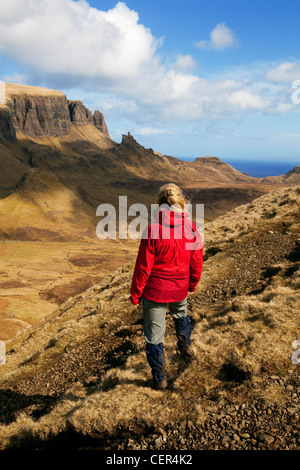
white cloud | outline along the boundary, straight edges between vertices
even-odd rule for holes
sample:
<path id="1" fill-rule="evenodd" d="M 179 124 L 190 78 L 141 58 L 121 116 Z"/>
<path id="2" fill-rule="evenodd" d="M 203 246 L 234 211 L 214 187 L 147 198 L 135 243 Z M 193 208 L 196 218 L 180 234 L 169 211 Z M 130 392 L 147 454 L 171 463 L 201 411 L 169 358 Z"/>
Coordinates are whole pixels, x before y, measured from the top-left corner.
<path id="1" fill-rule="evenodd" d="M 251 109 L 258 110 L 262 110 L 266 108 L 269 104 L 269 102 L 265 100 L 255 93 L 250 89 L 245 88 L 240 90 L 235 91 L 230 95 L 229 102 L 234 108 L 238 107 L 239 109 L 243 109 L 247 110 Z"/>
<path id="2" fill-rule="evenodd" d="M 83 79 L 99 79 L 100 81 L 133 78 L 139 74 L 143 65 L 152 60 L 157 46 L 157 42 L 148 29 L 138 23 L 138 14 L 120 2 L 112 9 L 106 12 L 93 8 L 84 0 L 77 1 L 69 0 L 0 0 L 0 51 L 5 54 L 43 74 L 73 75 Z"/>
<path id="3" fill-rule="evenodd" d="M 146 137 L 157 136 L 161 136 L 166 135 L 164 136 L 169 136 L 173 135 L 173 133 L 169 131 L 162 129 L 153 128 L 147 127 L 142 127 L 144 128 L 135 129 L 134 132 L 135 135 L 138 135 Z"/>
<path id="4" fill-rule="evenodd" d="M 295 80 L 300 80 L 300 62 L 285 62 L 267 72 L 266 77 L 269 80 L 274 82 L 291 84 Z"/>
<path id="5" fill-rule="evenodd" d="M 189 72 L 193 71 L 196 67 L 196 62 L 190 54 L 184 55 L 179 54 L 176 59 L 176 60 L 172 65 L 172 69 L 183 72 Z"/>
<path id="6" fill-rule="evenodd" d="M 62 89 L 66 92 L 71 89 L 85 90 L 81 93 L 93 93 L 96 104 L 101 104 L 101 111 L 111 119 L 129 119 L 133 122 L 138 122 L 143 132 L 163 129 L 166 122 L 173 121 L 182 122 L 224 118 L 249 113 L 287 113 L 291 106 L 291 100 L 282 86 L 274 82 L 274 70 L 270 70 L 264 80 L 256 80 L 260 72 L 250 68 L 231 71 L 215 78 L 205 79 L 193 72 L 197 63 L 190 54 L 178 55 L 175 61 L 167 60 L 164 64 L 158 53 L 159 40 L 152 35 L 151 31 L 139 22 L 138 14 L 120 2 L 109 11 L 101 11 L 91 7 L 85 0 L 0 0 L 0 52 L 15 61 L 22 73 L 15 80 L 25 82 L 24 70 L 28 71 L 29 83 Z M 209 47 L 220 49 L 233 45 L 236 41 L 233 32 L 222 23 L 216 26 L 210 35 Z M 276 69 L 283 72 L 283 64 Z"/>
<path id="7" fill-rule="evenodd" d="M 224 24 L 226 23 L 221 23 L 216 25 L 216 26 L 210 33 L 210 40 L 204 40 L 193 43 L 196 47 L 206 49 L 222 50 L 233 46 L 237 44 L 237 40 L 233 31 Z"/>
<path id="8" fill-rule="evenodd" d="M 27 80 L 27 76 L 25 74 L 21 74 L 16 72 L 11 75 L 7 75 L 3 76 L 3 80 L 7 83 L 11 83 L 15 84 L 24 85 L 28 84 Z"/>
<path id="9" fill-rule="evenodd" d="M 120 115 L 124 115 L 130 117 L 131 117 L 137 114 L 139 110 L 139 106 L 138 105 L 135 101 L 131 99 L 131 100 L 120 98 L 110 98 L 112 99 L 102 101 L 101 104 L 101 108 L 102 112 L 108 115 L 109 114 L 114 114 L 118 112 Z"/>

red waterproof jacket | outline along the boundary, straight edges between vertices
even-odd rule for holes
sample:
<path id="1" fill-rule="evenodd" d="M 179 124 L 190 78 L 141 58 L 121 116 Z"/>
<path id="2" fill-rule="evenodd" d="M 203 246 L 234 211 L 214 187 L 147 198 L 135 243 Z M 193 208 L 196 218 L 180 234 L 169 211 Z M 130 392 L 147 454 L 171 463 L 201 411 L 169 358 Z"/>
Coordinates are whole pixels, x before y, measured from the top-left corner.
<path id="1" fill-rule="evenodd" d="M 164 303 L 177 302 L 185 299 L 188 293 L 195 290 L 201 276 L 203 264 L 203 246 L 201 238 L 195 224 L 187 218 L 186 214 L 164 209 L 157 212 L 156 221 L 148 226 L 142 236 L 133 276 L 131 288 L 131 295 L 130 299 L 133 304 L 137 305 L 143 297 L 155 302 Z"/>

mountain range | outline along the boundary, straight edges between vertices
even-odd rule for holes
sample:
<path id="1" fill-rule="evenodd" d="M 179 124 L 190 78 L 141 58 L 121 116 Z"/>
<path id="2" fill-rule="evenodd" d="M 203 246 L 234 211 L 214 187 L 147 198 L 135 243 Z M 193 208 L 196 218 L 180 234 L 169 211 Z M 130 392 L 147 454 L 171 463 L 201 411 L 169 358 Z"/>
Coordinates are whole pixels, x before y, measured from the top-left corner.
<path id="1" fill-rule="evenodd" d="M 44 182 L 50 188 L 56 178 L 69 189 L 76 186 L 77 192 L 73 199 L 78 198 L 78 205 L 83 206 L 79 194 L 86 193 L 94 212 L 98 204 L 109 201 L 117 206 L 119 194 L 127 194 L 130 203 L 141 202 L 149 205 L 161 184 L 171 181 L 181 185 L 193 202 L 205 204 L 205 217 L 208 221 L 241 204 L 246 203 L 267 192 L 285 186 L 297 185 L 300 181 L 300 166 L 295 168 L 285 175 L 262 178 L 254 178 L 236 170 L 216 157 L 199 157 L 192 161 L 185 161 L 145 148 L 138 143 L 130 133 L 123 135 L 121 143 L 116 143 L 110 138 L 103 114 L 99 111 L 91 112 L 79 101 L 68 100 L 64 94 L 58 91 L 20 85 L 6 84 L 6 105 L 0 105 L 0 194 L 2 198 L 2 215 L 9 212 L 13 193 L 17 191 L 15 198 L 19 200 L 20 192 L 16 187 L 26 173 L 27 177 L 27 190 L 32 183 L 36 199 L 42 202 L 46 192 L 41 191 L 41 197 L 37 197 L 39 182 Z M 59 219 L 58 212 L 65 210 L 65 200 L 60 209 L 57 203 L 53 212 Z M 7 225 L 4 219 L 0 227 L 2 233 Z M 12 236 L 16 236 L 16 229 L 24 229 L 19 225 L 13 231 Z M 51 180 L 49 172 L 55 173 Z M 28 203 L 25 212 L 29 214 Z M 18 225 L 23 223 L 18 217 Z M 71 223 L 70 230 L 75 230 Z M 37 216 L 33 213 L 33 220 Z"/>

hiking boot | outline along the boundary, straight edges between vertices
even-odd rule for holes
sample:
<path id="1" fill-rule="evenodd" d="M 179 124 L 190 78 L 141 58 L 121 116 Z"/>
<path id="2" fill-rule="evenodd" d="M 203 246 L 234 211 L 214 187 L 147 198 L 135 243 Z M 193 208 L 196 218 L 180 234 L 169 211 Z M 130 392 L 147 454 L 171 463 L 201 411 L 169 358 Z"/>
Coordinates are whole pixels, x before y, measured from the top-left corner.
<path id="1" fill-rule="evenodd" d="M 180 318 L 175 318 L 174 317 L 177 340 L 177 346 L 182 356 L 183 357 L 187 359 L 190 355 L 190 353 L 189 349 L 191 345 L 191 319 L 189 315 L 184 316 L 186 317 Z"/>
<path id="2" fill-rule="evenodd" d="M 186 348 L 178 348 L 177 353 L 181 355 L 181 357 L 187 361 L 191 361 L 193 359 L 193 355 L 190 348 L 188 347 Z"/>
<path id="3" fill-rule="evenodd" d="M 154 388 L 157 390 L 163 390 L 167 388 L 167 380 L 165 379 L 163 379 L 159 381 L 155 380 L 154 381 Z"/>

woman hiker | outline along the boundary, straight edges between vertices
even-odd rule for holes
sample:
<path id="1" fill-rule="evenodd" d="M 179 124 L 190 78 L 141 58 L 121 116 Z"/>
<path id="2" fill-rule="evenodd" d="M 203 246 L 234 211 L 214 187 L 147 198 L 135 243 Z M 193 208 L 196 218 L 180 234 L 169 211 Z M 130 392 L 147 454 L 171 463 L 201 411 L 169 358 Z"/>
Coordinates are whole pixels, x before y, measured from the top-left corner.
<path id="1" fill-rule="evenodd" d="M 165 334 L 167 305 L 169 305 L 170 312 L 174 318 L 178 349 L 184 358 L 190 358 L 189 350 L 191 343 L 191 319 L 187 312 L 187 294 L 195 290 L 200 279 L 203 265 L 203 246 L 201 238 L 196 226 L 187 216 L 185 209 L 188 202 L 178 186 L 170 183 L 160 187 L 156 202 L 160 206 L 156 214 L 155 222 L 150 224 L 142 235 L 131 286 L 131 304 L 138 305 L 142 300 L 144 323 L 144 332 L 146 343 L 146 356 L 151 369 L 155 389 L 163 389 L 167 388 L 167 377 L 163 344 L 163 339 Z"/>

